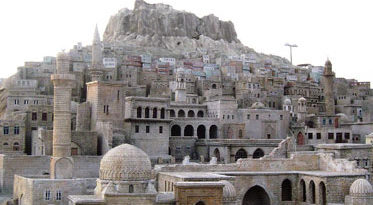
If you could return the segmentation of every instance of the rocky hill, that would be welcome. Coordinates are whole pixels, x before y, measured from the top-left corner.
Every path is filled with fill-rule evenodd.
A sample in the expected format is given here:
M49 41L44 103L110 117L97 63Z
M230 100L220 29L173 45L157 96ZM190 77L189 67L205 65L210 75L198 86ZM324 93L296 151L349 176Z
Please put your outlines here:
M126 8L122 9L116 14L110 18L104 33L104 42L109 42L130 47L139 52L143 52L158 56L158 55L191 57L190 54L196 54L207 53L213 57L218 57L222 55L231 56L238 56L242 54L250 54L260 61L271 60L275 64L290 64L287 60L281 57L256 53L253 49L243 45L238 38L233 23L219 20L216 16L210 15L200 18L193 14L188 12L175 10L171 6L163 4L149 4L141 0L136 0L134 9L130 10Z

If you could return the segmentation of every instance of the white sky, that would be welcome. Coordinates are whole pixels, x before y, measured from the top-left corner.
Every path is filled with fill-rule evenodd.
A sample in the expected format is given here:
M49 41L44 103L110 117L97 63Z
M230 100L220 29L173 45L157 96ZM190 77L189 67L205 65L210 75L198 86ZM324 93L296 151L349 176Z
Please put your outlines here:
M373 1L365 0L348 1L342 0L249 0L147 0L148 3L163 3L171 5L176 9L191 12L201 17L212 13L223 20L229 20L234 23L238 37L242 43L260 52L282 56L289 58L289 49L283 45L288 42L298 44L299 47L293 50L293 64L308 63L316 65L323 65L328 56L331 60L338 77L354 78L363 81L370 81L373 73L369 59L371 58L373 45L373 30L372 26L373 14ZM126 7L132 9L134 4L134 0L104 0L98 1L84 0L0 0L0 38L2 42L0 50L0 77L7 77L15 73L18 66L22 66L25 61L41 61L43 56L54 55L63 49L69 49L79 41L86 45L92 41L95 23L98 24L101 36L110 17L120 9Z

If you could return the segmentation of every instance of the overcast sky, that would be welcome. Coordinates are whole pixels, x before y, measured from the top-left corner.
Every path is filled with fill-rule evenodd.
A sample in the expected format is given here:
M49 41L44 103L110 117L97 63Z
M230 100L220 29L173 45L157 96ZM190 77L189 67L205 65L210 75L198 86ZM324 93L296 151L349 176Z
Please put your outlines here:
M289 49L283 45L288 42L296 44L300 47L293 49L293 64L309 63L316 65L323 65L328 56L331 60L338 77L354 78L363 81L370 81L373 73L370 61L372 55L373 41L373 1L316 0L309 1L301 0L165 0L148 0L149 3L163 3L171 5L176 9L191 12L201 17L212 13L223 20L229 20L233 22L238 36L242 43L260 52L277 55L289 58ZM86 0L14 0L8 1L2 0L0 4L0 38L2 42L0 50L0 77L7 77L15 73L18 66L22 66L25 61L41 61L43 56L54 55L63 49L69 50L76 42L81 42L86 45L91 43L95 24L98 24L101 36L110 17L120 9L126 7L132 9L134 5L134 0L104 0L100 1Z

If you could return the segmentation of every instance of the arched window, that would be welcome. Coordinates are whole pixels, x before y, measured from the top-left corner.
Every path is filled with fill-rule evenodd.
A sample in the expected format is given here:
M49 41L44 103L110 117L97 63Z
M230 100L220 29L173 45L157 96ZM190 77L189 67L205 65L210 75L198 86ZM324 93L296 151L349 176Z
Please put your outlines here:
M253 158L255 159L256 158L260 158L264 156L264 151L261 149L259 148L255 150L253 154Z
M165 108L162 108L161 111L161 115L160 113L161 117L160 115L161 119L165 119Z
M291 181L289 179L285 179L282 183L281 187L282 201L292 201L292 188Z
M319 187L319 195L320 203L321 205L325 205L327 204L326 197L326 187L324 183L325 182L320 182Z
M214 151L214 157L216 157L218 162L220 161L220 152L218 148L217 147Z
M216 89L217 88L216 84L212 84L212 89Z
M300 182L301 190L302 202L306 202L307 196L305 180L304 182L303 178Z
M129 193L133 193L134 192L134 188L132 184L130 185L129 186Z
M141 118L142 116L142 109L143 108L139 107L137 109L137 118Z
M6 142L2 144L4 145L2 146L6 146L10 145Z
M240 128L239 133L239 138L243 138L243 132Z
M149 107L146 107L145 110L145 118L149 118L150 116L150 111Z
M153 118L157 118L157 113L158 115L157 111L158 112L157 108L153 108Z
M189 125L187 125L184 129L184 136L194 136L194 130L193 126Z
M316 200L315 199L315 194L316 196L315 191L315 183L311 180L309 185L310 195L311 199L310 197L310 203L313 204L314 204Z
M175 111L174 110L170 110L170 117L175 117Z
M173 125L171 128L171 136L181 136L181 127L178 125Z
M19 143L17 142L16 141L13 145L13 151L19 151Z
M188 117L195 117L195 114L193 110L189 110L188 113Z
M218 136L218 130L216 125L212 125L211 127L210 125L209 134L209 138L212 139L216 139Z
M205 139L205 135L206 129L204 125L199 125L197 128L197 133L198 139Z
M206 204L202 201L198 201L195 205L204 205Z
M235 157L235 161L236 161L241 158L247 158L247 153L244 149L240 149L236 152Z
M183 110L179 110L178 112L178 116L179 118L184 117L185 117L185 112Z
M198 117L204 117L204 115L203 111L199 110L201 111L198 111L197 116Z

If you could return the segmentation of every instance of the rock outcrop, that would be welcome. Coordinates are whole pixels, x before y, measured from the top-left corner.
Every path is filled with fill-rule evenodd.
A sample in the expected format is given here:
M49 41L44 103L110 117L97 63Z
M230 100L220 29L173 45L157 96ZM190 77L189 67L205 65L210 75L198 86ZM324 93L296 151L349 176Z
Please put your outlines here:
M238 39L233 23L219 20L216 16L210 15L200 18L193 14L188 12L175 10L171 6L163 4L149 4L141 0L136 0L134 9L130 10L126 8L122 9L116 14L110 18L103 36L103 40L107 43L114 43L119 46L127 47L126 51L136 54L148 53L154 56L164 56L180 58L187 57L197 57L207 53L210 57L231 56L239 56L242 54L249 54L260 63L270 59L274 65L279 64L291 64L286 59L276 56L257 53L252 49L242 44Z

